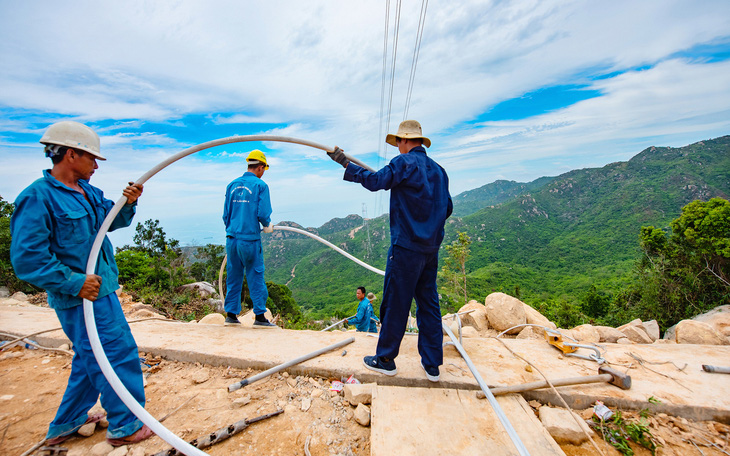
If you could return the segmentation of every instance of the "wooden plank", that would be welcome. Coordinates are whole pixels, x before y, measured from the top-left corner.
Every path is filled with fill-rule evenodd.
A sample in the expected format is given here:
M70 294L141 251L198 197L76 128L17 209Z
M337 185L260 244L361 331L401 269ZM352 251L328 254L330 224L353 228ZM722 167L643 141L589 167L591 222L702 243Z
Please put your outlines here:
M450 454L465 456L487 455L492 456L509 456L518 455L517 450L506 432L488 401L477 399L474 391L448 389L377 386L373 392L371 415L371 456L416 456ZM534 456L565 455L535 416L531 408L519 394L500 396L497 400L530 454Z

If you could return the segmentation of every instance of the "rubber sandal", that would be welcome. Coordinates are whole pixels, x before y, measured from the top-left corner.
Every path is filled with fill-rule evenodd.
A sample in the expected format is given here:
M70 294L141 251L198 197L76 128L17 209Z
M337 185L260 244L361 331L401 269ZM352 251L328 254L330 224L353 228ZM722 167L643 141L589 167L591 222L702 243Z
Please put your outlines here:
M146 439L154 435L154 432L146 425L142 425L144 426L134 433L128 436L120 438L107 438L107 442L111 445L115 447L131 444L137 443Z
M77 431L72 432L72 433L60 436L50 439L46 440L46 444L51 446L60 444L64 442L77 434ZM87 419L82 426L88 424L93 423L97 423L103 419L107 416L103 413L96 413L98 414L88 415Z

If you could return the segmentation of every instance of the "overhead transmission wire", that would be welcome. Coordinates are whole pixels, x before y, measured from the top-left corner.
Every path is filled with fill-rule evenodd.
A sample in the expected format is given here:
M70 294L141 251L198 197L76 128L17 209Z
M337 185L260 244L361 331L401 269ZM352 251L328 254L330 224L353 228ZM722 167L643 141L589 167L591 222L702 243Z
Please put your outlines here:
M418 27L411 68L404 112L403 120L407 120L415 77L418 58L420 50L425 22L426 13L428 4L428 0L423 0L422 3Z
M395 15L393 27L393 40L391 58L391 68L387 111L385 125L386 132L390 129L390 122L392 110L392 104L393 96L398 43L400 16L402 0L397 0L395 10ZM387 62L387 42L390 8L390 2L388 1L386 7L386 29L385 31L386 37L384 45L384 62ZM385 160L387 155L386 148L379 149L379 156L378 163L380 168L382 164ZM379 204L375 203L379 206L379 212L383 212L382 205L382 196L378 195ZM381 130L379 139L382 143L382 132ZM381 126L383 122L381 111Z
M385 94L387 67L387 51L389 31L390 0L386 0L385 19L384 29L383 50L382 70L381 81L380 115L379 118L379 131L377 139L378 143L378 156L376 169L382 168L384 159L384 150L383 131L384 110ZM374 214L378 214L378 208L381 204L381 192L375 192L375 203Z

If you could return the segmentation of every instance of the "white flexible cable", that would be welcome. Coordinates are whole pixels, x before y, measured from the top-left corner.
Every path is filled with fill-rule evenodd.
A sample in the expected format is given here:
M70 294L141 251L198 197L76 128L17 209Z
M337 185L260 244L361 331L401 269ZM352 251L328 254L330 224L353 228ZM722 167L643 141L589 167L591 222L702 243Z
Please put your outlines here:
M188 456L203 456L207 454L177 436L159 422L138 403L123 384L110 364L99 339L98 332L95 322L93 304L90 300L83 299L84 317L92 350L102 372L114 390L127 407L146 425L156 434L180 452ZM139 178L135 183L142 184L163 169L178 160L196 152L221 145L241 142L262 141L285 142L299 144L327 151L333 151L335 148L308 141L295 138L271 135L250 135L228 137L203 143L184 150L166 159ZM94 274L101 246L112 222L126 202L126 197L122 196L109 212L104 220L92 246L86 266L86 274ZM348 156L349 160L371 171L372 169Z
M304 230L292 227L279 225L272 227L276 230L289 231L305 235L322 243L333 249L363 267L384 277L385 272L370 265L362 261L326 240L314 234Z

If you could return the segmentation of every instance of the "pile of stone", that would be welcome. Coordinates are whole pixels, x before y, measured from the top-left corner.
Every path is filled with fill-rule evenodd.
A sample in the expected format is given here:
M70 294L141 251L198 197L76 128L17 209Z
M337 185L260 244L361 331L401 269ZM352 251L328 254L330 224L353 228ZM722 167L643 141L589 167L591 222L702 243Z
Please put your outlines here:
M472 300L457 311L461 321L463 337L492 337L498 335L520 339L544 339L544 328L557 329L566 338L574 339L581 343L603 343L636 344L669 343L722 345L730 345L730 305L723 305L690 320L683 320L667 331L662 339L659 326L656 320L644 321L637 319L616 328L611 327L586 324L567 329L559 328L536 310L518 299L503 293L495 292L486 297L484 304ZM445 320L455 334L458 330L459 323L456 319L456 315L446 315Z

